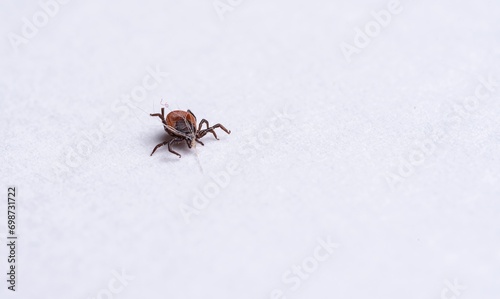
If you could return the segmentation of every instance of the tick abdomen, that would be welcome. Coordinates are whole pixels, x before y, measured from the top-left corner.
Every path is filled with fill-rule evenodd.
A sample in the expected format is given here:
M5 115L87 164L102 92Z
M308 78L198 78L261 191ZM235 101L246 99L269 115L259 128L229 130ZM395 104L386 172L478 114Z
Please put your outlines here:
M186 112L186 111L177 110L169 113L166 118L167 125L168 125L174 128L178 131L187 134L196 132L196 119L193 115Z

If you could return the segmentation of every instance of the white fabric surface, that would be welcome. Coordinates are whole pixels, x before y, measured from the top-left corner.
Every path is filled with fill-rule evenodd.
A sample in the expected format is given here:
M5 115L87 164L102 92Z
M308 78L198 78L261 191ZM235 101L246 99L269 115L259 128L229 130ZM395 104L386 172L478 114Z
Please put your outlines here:
M269 298L274 289L284 290L287 298L447 298L457 295L446 290L454 279L466 287L456 298L496 298L500 292L500 159L500 86L478 101L470 100L483 79L500 78L500 3L496 1L401 1L402 11L348 63L341 50L342 41L353 45L356 30L374 19L370 12L386 9L389 1L235 1L222 21L211 1L68 1L37 34L15 52L8 33L21 34L24 16L29 19L41 9L38 1L5 1L0 4L0 56L1 180L5 193L9 185L18 186L19 277L16 295L7 290L3 273L0 280L0 298L104 298L114 272L123 269L134 278L112 298ZM200 118L222 123L233 132L230 136L218 130L220 142L207 135L195 151L179 145L180 159L163 148L150 157L151 150L166 137L158 118L149 117L167 102L170 109L190 109ZM294 290L281 276L313 255L320 238L329 238L340 246ZM197 202L199 210L188 222L180 209L191 206L205 188L213 193L213 176L237 164L240 171L207 202ZM158 85L148 91L143 100L122 104L155 67L165 74ZM88 149L82 141L105 125L114 127ZM6 205L0 204L0 236L4 245L6 230ZM0 274L7 270L7 247L0 245ZM81 159L67 156L79 151L91 151ZM59 164L66 170L58 174L53 170ZM274 122L275 116L285 113L287 117Z

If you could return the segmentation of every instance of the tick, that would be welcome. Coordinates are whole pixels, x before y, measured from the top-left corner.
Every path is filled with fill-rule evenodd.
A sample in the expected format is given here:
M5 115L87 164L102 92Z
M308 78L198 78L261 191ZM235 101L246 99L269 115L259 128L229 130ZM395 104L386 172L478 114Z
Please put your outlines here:
M165 119L164 108L161 108L161 113L149 114L154 117L158 116L162 121L165 131L174 138L168 141L163 142L157 145L152 152L151 157L157 149L168 144L168 149L171 153L175 154L181 158L181 155L173 150L172 149L173 144L185 141L189 148L195 147L196 142L204 146L204 144L199 139L211 132L218 141L218 137L214 129L219 128L229 134L232 132L226 129L223 125L217 124L211 127L206 119L202 119L197 128L197 120L195 115L189 110L185 111L177 110L170 112ZM202 129L203 124L206 124L206 129Z

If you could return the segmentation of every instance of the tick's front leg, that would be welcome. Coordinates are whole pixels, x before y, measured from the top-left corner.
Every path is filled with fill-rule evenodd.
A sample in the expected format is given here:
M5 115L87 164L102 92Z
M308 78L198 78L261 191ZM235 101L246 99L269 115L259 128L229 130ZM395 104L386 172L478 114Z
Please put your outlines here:
M162 121L163 122L165 121L164 112L164 108L161 108L161 114L158 113L154 114L150 114L150 116L156 117L156 116L160 117L160 118Z
M221 124L217 124L212 127L210 128L212 129L219 128L226 132L227 134L231 134L231 131L227 129Z
M152 152L150 156L152 156L156 150L162 146L166 145L168 142L168 141L161 143L156 146Z
M168 148L171 153L176 154L180 159L181 157L182 156L178 153L172 150L171 145L175 143L181 142L183 140L181 139L172 139L168 144Z
M199 124L198 131L201 131L202 129L203 124L206 124L208 130L209 126L209 124L207 120L206 119L202 119Z
M219 140L216 133L212 128L210 128L200 131L199 135L199 139L200 138L204 137L208 132L209 134L209 132L213 134L216 139Z
M155 113L157 114L150 114L150 116L155 117L157 116L161 118L160 119L162 120L163 123L164 120L161 114Z

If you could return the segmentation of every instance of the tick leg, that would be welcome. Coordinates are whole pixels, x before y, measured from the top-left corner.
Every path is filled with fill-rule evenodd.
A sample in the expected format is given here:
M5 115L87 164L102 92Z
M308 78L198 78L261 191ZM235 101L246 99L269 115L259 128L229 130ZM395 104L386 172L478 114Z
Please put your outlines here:
M168 141L161 143L156 146L152 152L150 156L152 156L156 150L162 146L166 145L168 142Z
M200 131L199 136L198 138L202 138L203 137L208 133L209 133L209 132L213 134L216 139L219 140L216 133L215 132L212 128L210 128Z
M161 118L162 122L166 121L165 120L164 113L164 108L161 108L161 114L158 113L154 114L150 114L150 116L157 116Z
M197 142L201 144L203 147L204 145L204 143L197 139L195 139L196 141Z
M199 122L199 126L198 131L201 131L203 124L206 124L208 130L209 126L209 124L207 120L206 119L202 119L200 123Z
M157 145L152 152L151 155L152 156L157 149L163 146L168 144L168 148L171 153L176 154L180 159L181 155L176 152L172 150L171 145L178 142L182 141L182 139L171 139L173 140L163 142Z
M231 131L226 129L223 125L219 124L217 124L212 127L210 128L212 129L219 128L226 132L228 134L232 133L231 132Z
M217 140L219 140L216 133L215 132L214 128L219 128L226 132L228 134L232 133L231 132L231 131L226 129L223 125L219 124L217 124L212 127L210 127L204 130L199 131L199 136L198 138L204 137L208 132L212 133ZM208 121L207 124L208 126Z
M178 153L172 150L171 145L178 142L182 141L182 139L173 139L169 142L168 143L168 148L171 153L176 154L180 159L181 157L182 156Z
M171 134L170 133L167 128L165 119L163 114L163 110L164 110L162 107L162 114L151 114L149 115L154 117L156 116L160 117L161 120L164 127L164 129L167 133Z
M188 109L187 112L191 114L193 117L194 115L195 120L196 118L196 117L192 111Z

